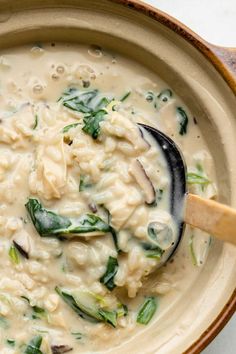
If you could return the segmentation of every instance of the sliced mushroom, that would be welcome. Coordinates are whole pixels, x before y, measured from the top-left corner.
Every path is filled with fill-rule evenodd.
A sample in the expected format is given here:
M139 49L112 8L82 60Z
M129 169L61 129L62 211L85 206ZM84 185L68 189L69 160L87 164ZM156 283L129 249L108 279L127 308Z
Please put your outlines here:
M145 135L143 131L143 130L144 129L139 127L140 134L142 138L145 142L147 144L147 148L150 148L151 146L149 142L145 139Z
M156 194L155 190L151 181L147 175L145 170L143 166L140 161L138 159L131 161L131 165L129 171L136 181L142 190L145 196L145 202L149 205L153 204L155 202L156 198Z
M13 242L15 246L21 254L21 255L27 259L29 258L30 246L30 237L27 232L23 231L19 231L21 232L16 233L14 237Z
M95 203L94 202L90 202L88 205L89 209L94 213L97 213L97 207Z
M52 347L51 345L51 350L53 354L63 354L69 352L73 350L73 348L68 346L69 345L53 345Z

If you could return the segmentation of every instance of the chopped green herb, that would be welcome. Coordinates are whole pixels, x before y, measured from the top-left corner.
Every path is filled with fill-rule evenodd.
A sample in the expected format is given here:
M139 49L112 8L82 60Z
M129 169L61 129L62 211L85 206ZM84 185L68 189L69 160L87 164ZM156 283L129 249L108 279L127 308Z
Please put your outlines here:
M63 128L62 133L66 133L71 129L76 127L82 123L74 123L69 125L68 125Z
M8 322L4 317L0 316L0 327L4 329L5 329L9 328L9 326Z
M155 259L160 260L164 252L161 248L150 243L142 243L142 246L145 251L145 255L147 258L151 258Z
M187 134L187 130L188 122L189 120L187 115L185 111L182 107L177 107L176 110L177 110L177 114L179 118L179 123L180 127L179 132L180 135L184 135Z
M33 319L41 319L47 317L47 315L46 310L37 306L32 306L33 313L32 316Z
M47 317L47 313L46 310L40 307L35 305L33 307L31 304L29 298L26 297L26 296L22 296L20 297L27 301L27 303L28 303L32 310L32 319L42 319L46 317Z
M196 256L194 251L193 242L193 236L192 234L189 240L189 242L190 252L193 264L195 266L197 265L197 261Z
M188 173L187 174L187 183L190 184L195 184L206 185L210 183L210 180L206 177L198 173L190 172Z
M200 235L198 234L199 230L195 229L191 235L189 239L189 248L192 261L193 265L199 267L203 264L206 259L211 241L211 237L210 235L201 233Z
M148 258L157 259L155 260L160 260L162 256L164 251L157 247L157 248L154 249L149 251L149 252L146 253L146 257Z
M14 347L15 345L15 340L11 339L7 339L6 342L10 347Z
M57 236L58 237L70 237L86 235L103 234L107 232L112 232L112 228L99 217L94 214L85 214L76 219L71 219L67 217L59 215L42 207L38 200L34 199L29 199L25 206L38 233L43 237Z
M43 354L43 353L40 349L42 342L42 336L38 335L39 336L35 336L29 343L26 348L24 352L24 354Z
M113 290L114 289L116 285L114 283L114 278L118 270L118 263L117 258L112 257L110 256L107 263L107 268L105 274L100 278L100 282L106 286L109 290Z
M35 119L34 124L32 129L35 130L37 128L38 124L38 116L39 115L35 114Z
M127 305L120 303L119 305L118 303L117 312L117 317L119 318L125 316L129 315L128 314L128 309Z
M15 246L13 245L11 245L11 246L8 253L10 258L13 263L17 265L18 264L20 263L20 257L19 252Z
M79 191L81 192L87 189L92 187L92 184L89 180L88 176L81 175L80 178Z
M81 340L83 338L83 334L79 332L71 332L72 335L75 336L76 341L77 340Z
M138 323L146 325L147 324L148 324L154 315L157 309L157 302L155 297L147 297L141 308L138 313L137 320Z
M121 102L125 101L129 96L130 96L131 92L130 90L129 92L125 93L120 99Z

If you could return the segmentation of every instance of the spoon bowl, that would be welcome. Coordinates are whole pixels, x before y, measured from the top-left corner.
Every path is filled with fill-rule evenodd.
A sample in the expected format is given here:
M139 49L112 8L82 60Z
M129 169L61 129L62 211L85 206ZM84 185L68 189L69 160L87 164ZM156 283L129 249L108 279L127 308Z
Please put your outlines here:
M236 245L236 210L213 200L209 200L187 192L186 177L187 170L183 155L173 140L162 132L154 128L144 124L139 124L139 126L146 130L153 137L160 147L167 163L171 179L170 190L170 212L177 227L177 240L167 257L160 265L160 266L170 259L170 258L176 250L179 244L184 231L185 223L198 228L214 236L223 241L229 242Z
M171 180L170 189L170 212L177 226L177 241L174 246L166 261L170 259L173 255L179 244L184 231L185 225L183 218L185 197L187 192L186 181L186 166L183 155L180 150L172 139L162 132L150 126L143 124L138 124L147 131L153 137L160 147L162 151L167 164Z

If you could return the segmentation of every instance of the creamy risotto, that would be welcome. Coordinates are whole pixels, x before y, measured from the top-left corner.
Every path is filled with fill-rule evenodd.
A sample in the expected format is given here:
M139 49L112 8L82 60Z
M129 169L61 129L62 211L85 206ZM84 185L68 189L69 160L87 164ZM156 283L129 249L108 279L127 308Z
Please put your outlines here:
M210 235L187 227L181 244L176 253L170 258L178 240L178 228L170 212L170 189L171 179L166 162L159 147L138 123L144 123L162 130L176 142L183 152L188 168L187 182L191 192L213 199L217 194L212 159L202 137L195 117L173 91L161 80L143 67L97 46L80 46L49 43L13 49L1 53L0 62L0 305L0 354L26 353L47 354L76 353L102 351L123 344L139 331L145 330L149 324L158 320L195 281L206 259L210 244ZM169 258L167 265L159 267Z

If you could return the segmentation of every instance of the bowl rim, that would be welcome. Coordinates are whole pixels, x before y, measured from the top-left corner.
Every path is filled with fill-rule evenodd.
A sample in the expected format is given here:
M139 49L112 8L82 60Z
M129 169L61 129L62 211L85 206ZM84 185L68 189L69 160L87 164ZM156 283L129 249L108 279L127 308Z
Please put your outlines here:
M208 42L180 21L168 14L161 10L146 3L141 0L106 0L109 2L115 3L140 13L160 23L177 34L202 53L205 57L216 69L224 79L228 85L232 90L236 97L236 48L219 46Z
M161 24L184 39L187 42L198 50L215 68L225 81L226 83L231 89L236 97L236 49L217 46L209 43L203 39L193 31L176 19L162 11L150 5L139 0L101 0L113 3L139 13ZM228 300L219 313L206 330L204 330L197 340L192 343L182 354L198 354L212 341L228 322L236 310L236 287ZM56 1L53 7L57 6ZM64 7L68 6L65 2Z
M164 12L148 4L138 0L107 0L109 1L131 9L155 20L171 30L188 42L204 55L207 60L213 65L231 89L236 97L236 71L234 67L235 61L231 57L227 59L230 55L232 48L226 48L211 44L206 41L193 31L176 19ZM235 312L236 310L236 287L231 296L218 315L204 332L200 336L183 354L197 354L201 352L219 333L227 323Z

